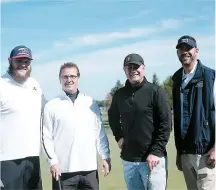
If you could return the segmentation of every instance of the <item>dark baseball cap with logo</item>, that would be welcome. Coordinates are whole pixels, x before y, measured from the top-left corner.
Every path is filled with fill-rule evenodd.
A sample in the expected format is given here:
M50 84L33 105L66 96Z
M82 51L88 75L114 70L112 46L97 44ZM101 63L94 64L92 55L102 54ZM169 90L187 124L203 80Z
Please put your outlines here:
M144 61L142 57L138 54L136 54L132 53L132 54L127 55L124 60L124 66L131 64L144 65Z
M179 39L177 43L176 48L177 50L179 48L181 44L186 44L192 47L192 48L197 47L197 45L196 40L192 37L188 35L185 35L180 38Z
M20 46L17 46L12 50L10 54L10 58L14 59L21 58L28 58L32 60L32 55L31 50L27 47L23 45L18 45Z

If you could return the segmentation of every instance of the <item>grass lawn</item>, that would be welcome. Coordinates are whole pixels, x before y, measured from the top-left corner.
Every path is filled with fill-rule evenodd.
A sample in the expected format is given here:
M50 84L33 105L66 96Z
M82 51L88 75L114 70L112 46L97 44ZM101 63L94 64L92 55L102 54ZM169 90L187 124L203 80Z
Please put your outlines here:
M109 129L108 127L107 132L110 144L111 153L112 161L112 170L108 177L104 177L102 176L100 164L99 166L100 178L100 189L103 190L126 190L123 175L121 159L119 157L119 150L115 141ZM182 190L186 189L182 173L177 170L175 164L175 159L176 153L173 138L173 134L172 134L168 145L168 149L169 163L168 162L169 169L168 190ZM42 174L43 180L44 190L50 190L51 188L51 175L50 175L48 166L44 157L41 159L42 167Z

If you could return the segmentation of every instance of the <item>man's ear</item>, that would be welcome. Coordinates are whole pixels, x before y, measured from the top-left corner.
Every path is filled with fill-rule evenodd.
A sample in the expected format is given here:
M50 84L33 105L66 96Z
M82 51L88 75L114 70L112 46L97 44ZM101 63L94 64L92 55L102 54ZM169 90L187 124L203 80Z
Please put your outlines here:
M140 68L143 70L145 70L145 65L143 63Z
M197 48L195 48L195 55L198 56L199 49Z

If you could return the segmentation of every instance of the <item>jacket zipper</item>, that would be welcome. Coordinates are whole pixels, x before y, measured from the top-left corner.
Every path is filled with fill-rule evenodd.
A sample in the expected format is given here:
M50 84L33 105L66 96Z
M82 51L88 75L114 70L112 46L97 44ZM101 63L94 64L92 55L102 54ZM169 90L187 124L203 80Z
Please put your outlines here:
M131 106L134 102L134 97L135 93L133 93L131 97Z

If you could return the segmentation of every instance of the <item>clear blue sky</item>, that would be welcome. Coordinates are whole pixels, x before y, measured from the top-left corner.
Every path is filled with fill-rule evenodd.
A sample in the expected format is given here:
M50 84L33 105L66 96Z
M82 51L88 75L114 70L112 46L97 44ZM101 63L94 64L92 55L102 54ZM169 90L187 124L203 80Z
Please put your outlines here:
M214 34L215 22L214 12L215 6L213 0L184 0L180 1L168 0L147 1L95 0L63 0L59 1L55 0L1 0L1 61L2 65L1 70L2 75L8 67L7 59L11 50L14 46L22 44L27 46L32 50L34 58L32 76L36 78L40 83L45 95L48 99L58 94L60 87L58 79L58 74L61 64L67 61L74 61L81 69L80 89L96 99L104 99L107 93L113 86L118 78L123 83L125 78L122 68L124 57L129 53L138 53L142 55L145 61L147 79L151 81L154 71L158 76L161 83L168 75L172 75L180 66L176 53L175 45L179 37L186 34L191 35L196 38L200 49L199 58L203 63L210 67L215 67L215 32Z

